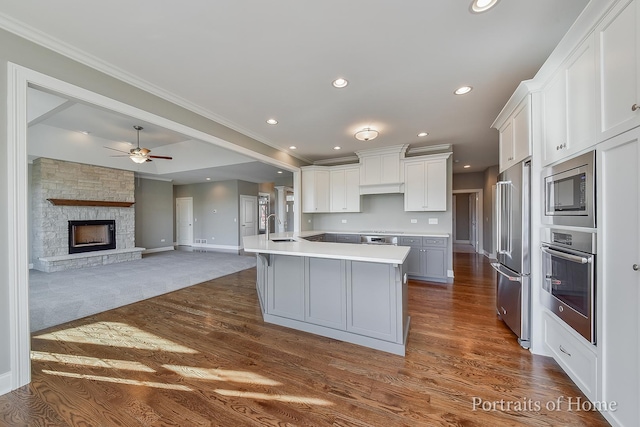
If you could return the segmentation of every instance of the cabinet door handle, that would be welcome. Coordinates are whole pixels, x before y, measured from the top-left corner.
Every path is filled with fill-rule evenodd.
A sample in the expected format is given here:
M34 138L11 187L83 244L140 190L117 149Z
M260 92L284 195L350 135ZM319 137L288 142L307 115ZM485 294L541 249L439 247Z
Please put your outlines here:
M636 111L639 109L640 109L640 105L639 107L638 104L633 104L631 108L631 110L635 112Z
M571 353L570 353L565 349L564 349L562 345L559 345L559 347L560 351L566 354L571 357Z

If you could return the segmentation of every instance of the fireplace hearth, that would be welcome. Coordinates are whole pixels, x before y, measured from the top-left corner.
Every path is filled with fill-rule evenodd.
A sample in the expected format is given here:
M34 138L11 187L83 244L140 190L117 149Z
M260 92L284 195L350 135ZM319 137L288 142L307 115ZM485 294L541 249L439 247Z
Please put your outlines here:
M68 221L69 225L69 254L97 251L116 249L116 231L115 220L85 220L81 221Z

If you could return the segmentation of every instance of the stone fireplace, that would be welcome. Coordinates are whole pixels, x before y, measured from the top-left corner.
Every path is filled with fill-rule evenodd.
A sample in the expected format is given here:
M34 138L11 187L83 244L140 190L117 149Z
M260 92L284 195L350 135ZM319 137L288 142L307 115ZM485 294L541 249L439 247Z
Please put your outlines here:
M135 242L134 172L44 158L40 158L33 161L31 177L32 216L31 221L31 256L33 267L38 270L49 272L66 270L140 259L143 248L136 248ZM89 227L74 236L72 224L83 224L95 226L107 224L106 230L102 227ZM105 247L97 240L109 240ZM110 230L108 224L112 224L114 229ZM73 244L73 239L80 241ZM108 235L102 236L105 231Z

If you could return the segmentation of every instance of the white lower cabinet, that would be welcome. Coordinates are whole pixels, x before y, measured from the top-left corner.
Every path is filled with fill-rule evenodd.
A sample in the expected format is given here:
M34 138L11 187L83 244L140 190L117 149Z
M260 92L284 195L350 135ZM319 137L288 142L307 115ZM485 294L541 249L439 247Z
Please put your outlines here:
M617 410L603 413L609 422L618 426L640 426L640 170L640 128L636 128L599 145L596 158L598 182L598 276L596 301L598 301L598 345L601 350L601 365L602 375L600 400L617 403Z
M597 374L598 370L596 348L585 340L562 321L552 314L545 310L543 314L543 335L545 344L557 362L578 386L585 395L591 400L596 400Z

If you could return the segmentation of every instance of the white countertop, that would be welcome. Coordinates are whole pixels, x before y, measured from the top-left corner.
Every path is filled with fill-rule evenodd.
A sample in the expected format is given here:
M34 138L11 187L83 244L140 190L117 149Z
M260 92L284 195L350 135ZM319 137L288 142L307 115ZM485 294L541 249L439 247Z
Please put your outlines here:
M375 230L346 231L338 231L314 230L312 231L305 231L298 233L299 236L303 237L320 234L349 234L373 236L378 235L383 236L412 237L410 236L423 237L440 237L449 238L450 234L444 233L423 232L391 230L389 231Z
M291 232L270 234L270 240L267 241L265 235L243 236L244 251L252 253L263 253L296 256L337 259L390 264L402 264L410 251L410 247L389 245L373 245L306 241L302 237L325 233L320 231L308 231L299 233ZM290 238L295 240L291 242L275 242L271 239L282 239ZM354 232L353 234L361 234Z

